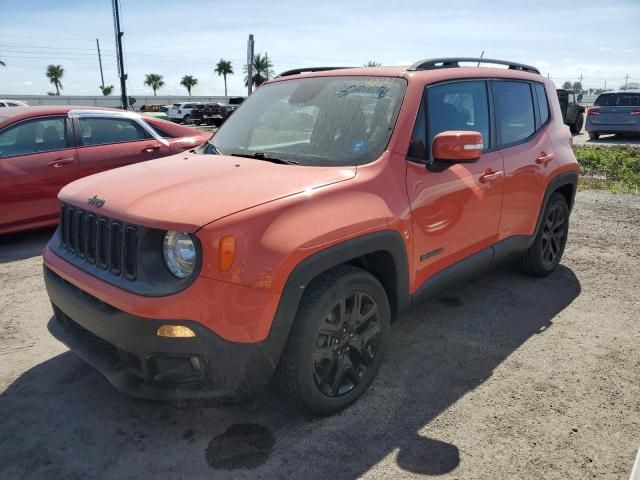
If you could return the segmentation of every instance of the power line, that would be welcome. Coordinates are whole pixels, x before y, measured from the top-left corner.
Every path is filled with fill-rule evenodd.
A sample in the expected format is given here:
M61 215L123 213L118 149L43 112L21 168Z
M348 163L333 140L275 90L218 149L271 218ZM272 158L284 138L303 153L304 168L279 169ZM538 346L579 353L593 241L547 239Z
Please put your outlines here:
M28 54L43 55L49 52L34 51L10 50L3 50L3 52L10 53ZM78 56L82 57L86 56L95 57L96 53L78 53L64 52L60 52L59 55L72 56ZM105 54L104 56L116 57L115 55ZM51 55L55 55L58 53L52 52Z
M28 45L6 44L0 43L0 46L4 47L15 48L27 48L50 49L55 49L74 50L93 51L93 48L69 47L65 47L43 46L34 45L26 44Z

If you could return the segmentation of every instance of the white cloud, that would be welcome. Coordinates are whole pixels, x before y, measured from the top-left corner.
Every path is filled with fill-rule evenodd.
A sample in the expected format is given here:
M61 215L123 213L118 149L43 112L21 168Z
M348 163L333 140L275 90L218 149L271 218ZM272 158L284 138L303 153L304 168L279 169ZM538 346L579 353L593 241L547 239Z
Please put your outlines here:
M544 68L546 69L550 67L550 64L547 62L539 60L537 60L533 62L535 66L540 68Z
M24 81L23 84L29 86L33 85L33 82L29 81Z

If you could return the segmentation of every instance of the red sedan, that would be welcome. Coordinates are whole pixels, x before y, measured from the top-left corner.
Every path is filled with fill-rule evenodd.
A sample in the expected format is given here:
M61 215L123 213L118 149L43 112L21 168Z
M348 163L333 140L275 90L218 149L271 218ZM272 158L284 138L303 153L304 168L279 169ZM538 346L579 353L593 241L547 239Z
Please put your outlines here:
M79 178L117 167L167 156L191 149L205 142L210 135L175 123L118 110L87 107L54 106L50 107L26 107L4 108L0 113L0 234L53 225L58 222L59 209L57 194L63 186Z

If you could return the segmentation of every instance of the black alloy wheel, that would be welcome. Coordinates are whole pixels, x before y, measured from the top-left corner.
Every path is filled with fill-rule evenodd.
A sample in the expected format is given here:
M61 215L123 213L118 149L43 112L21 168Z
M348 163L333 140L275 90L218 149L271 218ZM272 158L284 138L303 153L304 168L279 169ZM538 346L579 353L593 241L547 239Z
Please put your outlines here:
M367 376L376 356L382 332L379 307L371 296L363 292L353 292L344 297L331 308L321 323L313 354L314 362L313 369L314 381L322 393L330 397L340 397L349 393Z
M562 257L567 240L569 224L569 209L567 199L561 194L556 192L551 195L540 220L540 225L533 243L523 254L520 260L521 268L525 273L537 276L546 276L553 272L557 267Z
M543 226L541 247L542 249L542 258L544 263L547 268L551 268L555 265L559 255L562 253L566 239L565 231L567 218L565 216L565 211L560 204L555 203L548 213Z
M362 396L373 382L380 368L389 337L391 317L390 305L385 289L376 277L366 270L350 265L340 265L320 275L308 284L299 305L293 326L278 366L278 381L283 393L292 404L315 414L329 415L344 409Z

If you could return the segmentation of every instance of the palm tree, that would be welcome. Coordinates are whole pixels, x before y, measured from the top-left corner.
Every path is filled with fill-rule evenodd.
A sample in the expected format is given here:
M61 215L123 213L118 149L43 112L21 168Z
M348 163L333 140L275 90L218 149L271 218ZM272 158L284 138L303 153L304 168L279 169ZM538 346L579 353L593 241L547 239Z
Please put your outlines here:
M188 95L191 96L191 88L198 84L198 79L190 75L185 75L181 80L180 85L185 87L188 91Z
M49 79L50 83L54 85L56 89L56 95L59 96L60 92L63 88L61 81L61 79L64 73L64 68L60 65L56 65L50 64L47 68L46 75Z
M225 96L227 96L227 75L230 75L234 73L233 71L232 62L224 59L220 59L216 66L215 71L219 76L223 76L224 80L225 88Z
M145 78L144 85L150 86L153 90L154 96L157 96L156 91L164 85L164 83L162 75L153 73L149 74L146 74Z
M273 65L267 54L263 56L259 53L254 57L252 77L252 85L257 87L268 80L276 74L272 69ZM248 77L248 69L246 65L244 68L245 76L245 86L248 86L249 82Z
M114 88L114 86L112 85L108 85L104 86L101 86L99 87L101 91L104 96L107 96L111 94Z
M382 65L382 64L371 60L364 64L364 67L378 67Z

